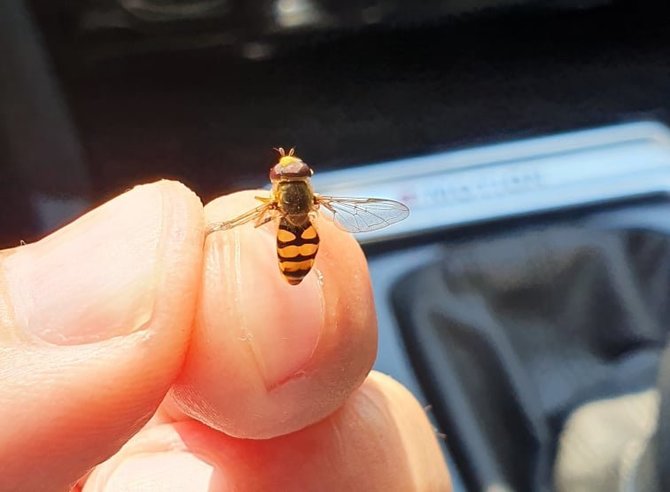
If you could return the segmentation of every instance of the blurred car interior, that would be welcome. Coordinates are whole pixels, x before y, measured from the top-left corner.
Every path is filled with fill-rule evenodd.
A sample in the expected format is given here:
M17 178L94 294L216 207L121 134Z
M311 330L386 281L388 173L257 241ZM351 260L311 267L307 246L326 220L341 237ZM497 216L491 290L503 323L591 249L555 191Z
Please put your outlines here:
M0 1L0 47L4 64L0 76L0 189L4 204L0 219L0 240L5 248L38 238L134 184L160 178L180 179L207 201L223 193L266 185L267 171L275 158L272 146L296 147L300 156L314 168L317 191L348 196L381 196L405 201L412 211L408 221L360 239L367 253L379 311L380 346L376 368L401 380L426 405L442 440L456 491L670 491L670 436L665 417L670 396L670 353L666 348L670 308L670 157L670 8L664 2L621 0L485 0L477 2L454 0L76 0Z

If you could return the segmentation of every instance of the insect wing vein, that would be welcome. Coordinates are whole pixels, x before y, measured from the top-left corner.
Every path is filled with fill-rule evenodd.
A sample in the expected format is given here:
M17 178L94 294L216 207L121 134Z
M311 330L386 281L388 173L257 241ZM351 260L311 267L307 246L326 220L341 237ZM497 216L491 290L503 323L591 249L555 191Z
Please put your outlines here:
M317 201L332 213L335 224L342 229L351 232L366 232L380 229L404 219L409 215L409 209L402 203L391 200L372 198L361 198L318 196Z

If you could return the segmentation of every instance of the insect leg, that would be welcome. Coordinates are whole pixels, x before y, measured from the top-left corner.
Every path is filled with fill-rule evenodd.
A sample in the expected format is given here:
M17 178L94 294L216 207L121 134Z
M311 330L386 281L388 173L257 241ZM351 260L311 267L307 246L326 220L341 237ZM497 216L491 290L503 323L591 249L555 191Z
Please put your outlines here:
M258 217L254 226L256 228L260 227L267 223L271 221L275 218L273 214L265 214Z
M266 213L274 207L274 203L266 203L268 204L263 204L243 214L228 221L217 222L209 224L205 233L210 234L217 231L228 230L251 221L259 220L266 215Z

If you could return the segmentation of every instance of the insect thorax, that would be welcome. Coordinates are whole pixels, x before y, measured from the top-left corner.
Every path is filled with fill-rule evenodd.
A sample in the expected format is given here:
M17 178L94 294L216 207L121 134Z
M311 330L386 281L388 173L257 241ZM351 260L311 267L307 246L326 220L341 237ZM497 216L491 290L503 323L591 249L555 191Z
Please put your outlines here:
M314 197L311 187L307 181L303 180L280 181L276 185L276 189L275 193L278 207L281 213L293 222L296 220L302 222L313 208Z

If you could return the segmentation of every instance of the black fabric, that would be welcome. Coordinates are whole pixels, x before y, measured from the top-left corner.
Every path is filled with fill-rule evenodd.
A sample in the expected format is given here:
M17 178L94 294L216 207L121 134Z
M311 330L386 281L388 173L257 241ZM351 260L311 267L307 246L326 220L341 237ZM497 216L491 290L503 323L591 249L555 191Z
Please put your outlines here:
M670 242L667 236L655 232L636 230L599 230L563 226L446 244L443 260L407 275L393 287L392 302L410 355L458 466L471 490L481 490L494 484L505 485L516 491L552 490L551 472L557 439L567 415L585 402L641 390L655 386L659 356L665 344L670 318Z

